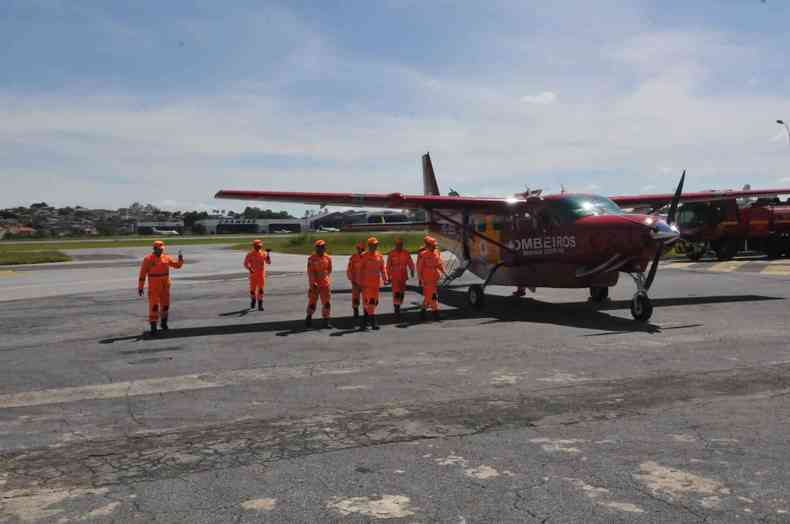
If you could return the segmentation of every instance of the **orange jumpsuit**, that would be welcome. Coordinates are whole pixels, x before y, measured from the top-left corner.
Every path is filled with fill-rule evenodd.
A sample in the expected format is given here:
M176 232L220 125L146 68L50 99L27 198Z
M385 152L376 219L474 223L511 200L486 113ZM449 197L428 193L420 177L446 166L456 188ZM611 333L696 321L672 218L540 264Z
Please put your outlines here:
M268 253L262 250L256 250L252 249L246 256L244 260L244 266L250 273L249 277L250 295L252 299L262 300L264 294L266 271L266 265L272 263Z
M387 263L387 272L391 281L393 296L393 303L396 305L401 305L404 299L406 287L409 275L409 270L413 274L415 270L415 266L410 254L406 249L394 250L388 254Z
M166 254L158 256L152 253L146 256L142 262L139 275L138 289L143 289L145 284L146 276L148 280L149 322L158 322L160 315L160 311L163 318L167 318L170 304L170 268L181 268L183 265L183 260L176 260Z
M430 308L434 311L438 311L439 307L438 300L438 285L441 275L445 273L444 265L438 250L426 250L420 252L417 263L417 269L420 281L423 288L423 293L424 299L423 304L423 308Z
M363 302L365 311L368 315L374 315L379 302L380 289L382 282L388 280L385 261L383 256L377 252L367 252L362 255L362 259L358 273L357 281L361 283L362 287Z
M322 317L327 320L330 316L331 310L331 284L332 262L331 257L325 254L323 255L314 254L309 257L307 265L308 281L309 285L307 314L310 316L314 315L319 297L322 303Z
M355 310L359 307L362 288L357 278L364 253L354 253L349 259L347 269L347 276L352 285L352 306Z

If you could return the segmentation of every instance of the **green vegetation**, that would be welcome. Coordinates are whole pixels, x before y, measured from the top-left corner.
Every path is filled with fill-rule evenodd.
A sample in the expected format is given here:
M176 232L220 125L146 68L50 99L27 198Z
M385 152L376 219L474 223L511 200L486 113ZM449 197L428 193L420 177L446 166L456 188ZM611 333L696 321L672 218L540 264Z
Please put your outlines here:
M355 252L355 244L359 241L365 241L371 236L375 236L380 242L380 252L385 253L394 248L394 240L399 237L404 239L406 249L413 252L418 250L422 243L425 232L403 231L405 232L351 232L329 233L313 233L284 237L267 237L264 241L264 248L269 248L276 252L295 254L311 254L314 249L314 242L319 239L324 239L327 243L329 254L348 255ZM244 250L250 249L250 242L234 244L231 249Z
M72 259L62 252L50 250L46 251L19 251L7 252L0 249L0 265L10 265L33 264L41 263L62 262L70 261Z

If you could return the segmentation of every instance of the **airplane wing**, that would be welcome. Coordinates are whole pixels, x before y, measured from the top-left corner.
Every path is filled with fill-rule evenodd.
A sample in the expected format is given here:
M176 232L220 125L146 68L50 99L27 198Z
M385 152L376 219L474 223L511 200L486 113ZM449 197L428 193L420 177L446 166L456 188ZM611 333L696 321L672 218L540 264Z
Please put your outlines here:
M734 190L691 192L683 193L680 198L680 203L699 202L705 202L750 197L754 198L767 197L772 197L783 194L790 194L790 188L781 188L777 189L749 190ZM670 193L664 194L654 194L613 196L609 198L621 207L629 208L636 207L651 207L655 209L662 207L670 203L674 195Z
M485 209L493 212L502 211L509 211L530 206L529 202L522 198L472 197L428 195L406 195L399 193L377 194L330 193L222 190L216 193L215 198L222 199L251 200L357 207L409 209Z

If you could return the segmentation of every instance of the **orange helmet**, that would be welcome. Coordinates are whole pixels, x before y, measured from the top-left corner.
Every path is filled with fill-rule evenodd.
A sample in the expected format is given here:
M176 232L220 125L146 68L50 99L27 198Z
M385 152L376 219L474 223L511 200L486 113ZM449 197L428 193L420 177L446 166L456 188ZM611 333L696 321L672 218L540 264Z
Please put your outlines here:
M257 239L253 241L253 246L261 246L263 244L262 240L258 239Z
M316 240L314 244L316 248L317 247L322 247L326 245L326 242L322 239L318 239L320 240Z
M156 248L156 247L163 248L164 248L164 242L160 240L155 240L153 243L153 247Z
M377 239L374 237L370 237L369 239L368 237L367 244L370 245L378 245L379 243L378 239Z
M426 245L434 245L434 247L437 243L435 239L433 237L429 236L425 236L423 240Z
M366 245L364 241L361 240L356 243L356 248L364 250L366 246Z

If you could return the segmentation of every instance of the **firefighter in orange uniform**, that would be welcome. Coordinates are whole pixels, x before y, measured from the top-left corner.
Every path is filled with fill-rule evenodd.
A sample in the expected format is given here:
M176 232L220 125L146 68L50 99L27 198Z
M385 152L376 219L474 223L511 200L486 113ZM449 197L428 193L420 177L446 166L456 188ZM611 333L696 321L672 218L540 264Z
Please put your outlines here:
M257 307L259 311L263 311L263 298L265 287L266 265L271 263L270 250L264 251L261 239L253 241L253 248L245 257L243 265L250 272L249 277L249 286L251 303L249 308L255 309L257 300Z
M379 301L380 288L383 282L387 282L388 279L384 257L378 251L379 242L374 236L367 240L368 250L363 256L358 273L357 281L361 283L364 311L364 315L360 327L361 330L365 330L369 321L372 329L376 330L380 329L377 323L375 314Z
M305 323L308 328L312 325L312 315L315 313L319 297L322 303L322 314L325 329L331 327L329 320L331 312L331 284L332 262L331 257L326 254L326 243L323 239L315 241L315 253L309 257L307 264L308 282L309 285L307 314Z
M392 288L394 309L397 318L400 319L400 309L404 299L407 281L409 277L414 277L415 273L415 266L410 253L404 249L404 241L398 237L395 241L395 249L389 252L387 258L387 273L390 279Z
M426 311L429 306L432 310L434 319L439 321L438 284L441 276L446 275L445 268L438 249L436 240L427 235L424 239L425 249L418 255L417 267L420 283L423 289L423 304L421 312L421 317L424 321L426 317Z
M357 281L357 277L362 259L365 251L365 243L362 241L358 241L356 245L357 253L351 255L348 262L347 271L347 276L352 285L352 301L353 315L356 320L359 316L359 308L362 288L361 283Z
M149 321L152 336L157 333L157 322L161 320L161 330L168 330L168 319L170 303L170 268L180 269L184 263L183 256L179 253L177 260L164 253L164 243L158 240L153 243L153 252L145 257L142 262L139 273L138 290L139 297L143 295L146 277L148 280Z

